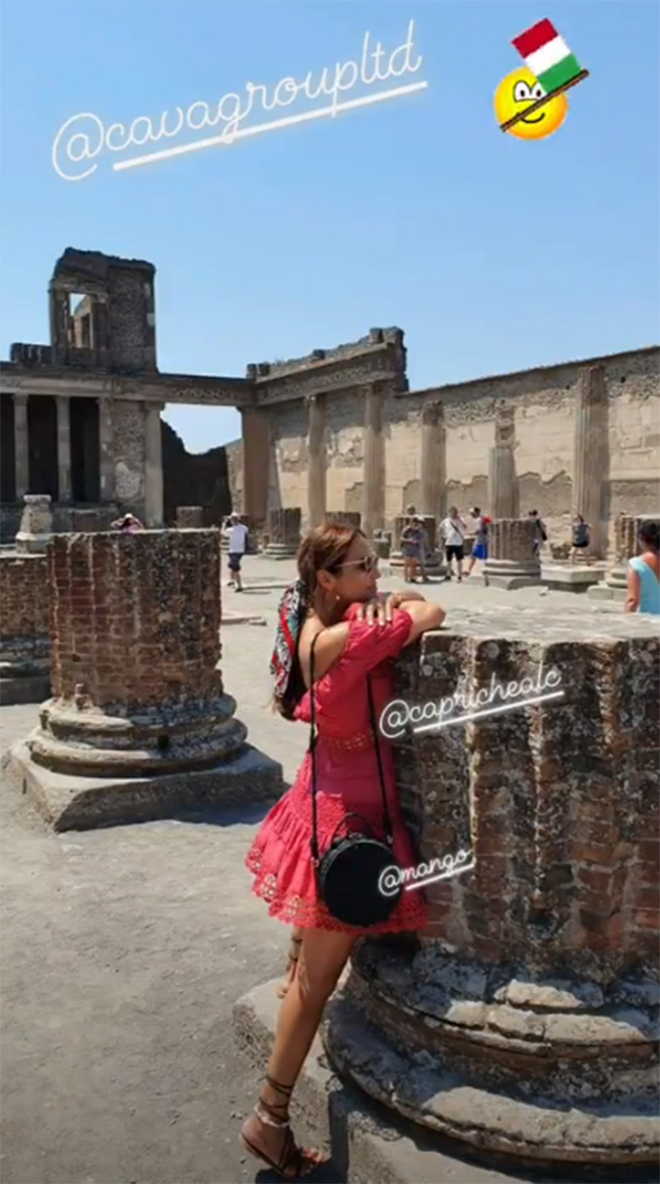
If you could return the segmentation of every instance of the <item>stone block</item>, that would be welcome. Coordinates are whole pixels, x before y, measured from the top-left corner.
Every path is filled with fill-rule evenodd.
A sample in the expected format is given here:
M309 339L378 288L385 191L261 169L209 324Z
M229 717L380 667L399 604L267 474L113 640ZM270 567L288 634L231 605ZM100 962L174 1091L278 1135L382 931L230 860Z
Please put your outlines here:
M294 557L300 544L302 515L300 507L291 507L268 511L268 535L269 541L265 553L269 558L278 559L285 559Z
M234 799L236 793L277 796L281 789L281 768L247 746L247 727L234 717L236 703L224 690L218 663L220 652L219 532L193 530L54 536L47 558L52 614L52 698L42 705L39 727L11 753L25 783L48 818L60 829L170 815L172 811Z
M600 583L605 578L606 572L603 567L589 566L577 566L569 564L545 564L541 565L541 582L547 587L552 590L574 592L578 593L585 592L592 586Z
M360 530L362 516L360 512L342 511L329 511L325 513L325 524L335 524L345 526L350 529Z
M565 610L557 621L540 609L458 611L449 628L428 634L397 659L395 698L424 710L427 704L454 703L441 728L418 730L405 721L395 739L395 763L401 803L419 854L424 861L466 849L473 854L469 872L426 885L429 921L417 948L367 939L356 948L347 985L331 1011L325 1037L327 1053L343 1078L421 1127L495 1153L550 1163L614 1165L655 1162L659 1148L657 1120L658 1024L656 985L660 937L660 850L656 841L659 791L660 620Z
M205 519L205 511L203 506L178 506L176 509L176 527L179 529L202 529L206 526Z
M25 494L24 499L25 507L22 514L20 528L15 540L17 552L22 553L44 553L53 531L53 522L50 495L39 495Z

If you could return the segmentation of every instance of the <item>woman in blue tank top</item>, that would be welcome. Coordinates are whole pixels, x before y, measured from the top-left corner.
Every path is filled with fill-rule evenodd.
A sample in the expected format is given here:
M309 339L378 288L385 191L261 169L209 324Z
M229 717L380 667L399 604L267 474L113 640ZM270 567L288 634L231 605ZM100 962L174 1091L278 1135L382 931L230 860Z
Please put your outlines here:
M639 537L642 553L629 561L627 579L627 596L624 612L637 612L660 615L660 524L656 522L644 522L639 531Z

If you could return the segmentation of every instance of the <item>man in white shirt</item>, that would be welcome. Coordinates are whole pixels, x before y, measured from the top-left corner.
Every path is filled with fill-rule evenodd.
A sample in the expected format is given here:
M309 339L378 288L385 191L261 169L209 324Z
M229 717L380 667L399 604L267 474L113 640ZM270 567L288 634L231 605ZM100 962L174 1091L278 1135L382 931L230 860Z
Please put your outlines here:
M467 529L466 525L459 515L456 507L451 507L448 517L444 519L441 525L441 533L444 538L448 573L448 580L452 579L451 566L452 558L456 561L458 583L462 581L462 564L464 556L464 536Z
M224 528L223 533L228 540L228 564L230 575L228 586L233 586L238 593L243 591L241 576L241 561L246 549L248 531L246 526L242 524L238 514L232 513L229 519L229 525Z

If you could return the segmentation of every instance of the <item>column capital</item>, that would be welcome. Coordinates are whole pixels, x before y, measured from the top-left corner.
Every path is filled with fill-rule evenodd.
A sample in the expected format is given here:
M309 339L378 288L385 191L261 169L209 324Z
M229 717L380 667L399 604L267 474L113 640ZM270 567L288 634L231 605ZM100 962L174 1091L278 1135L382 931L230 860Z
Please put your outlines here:
M444 406L441 400L429 400L423 403L421 417L423 425L436 426L444 419Z

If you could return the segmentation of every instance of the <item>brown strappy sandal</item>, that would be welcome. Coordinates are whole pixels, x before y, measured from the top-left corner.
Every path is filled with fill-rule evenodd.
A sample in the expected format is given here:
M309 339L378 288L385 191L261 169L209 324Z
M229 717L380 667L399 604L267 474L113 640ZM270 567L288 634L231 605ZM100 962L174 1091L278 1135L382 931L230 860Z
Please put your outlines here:
M277 987L277 997L281 999L285 997L290 986L295 976L296 968L299 959L300 949L303 939L291 936L290 943L285 972L287 976L286 980Z
M327 1161L323 1157L317 1158L318 1153L298 1147L296 1143L289 1124L288 1110L293 1087L282 1086L267 1075L263 1078L272 1089L282 1094L285 1099L283 1103L269 1103L260 1097L254 1112L263 1125L273 1127L286 1132L280 1157L277 1162L269 1157L266 1152L258 1148L241 1132L239 1138L240 1145L252 1156L265 1164L283 1178L287 1180L295 1180L303 1178ZM278 1114L281 1109L284 1113Z

